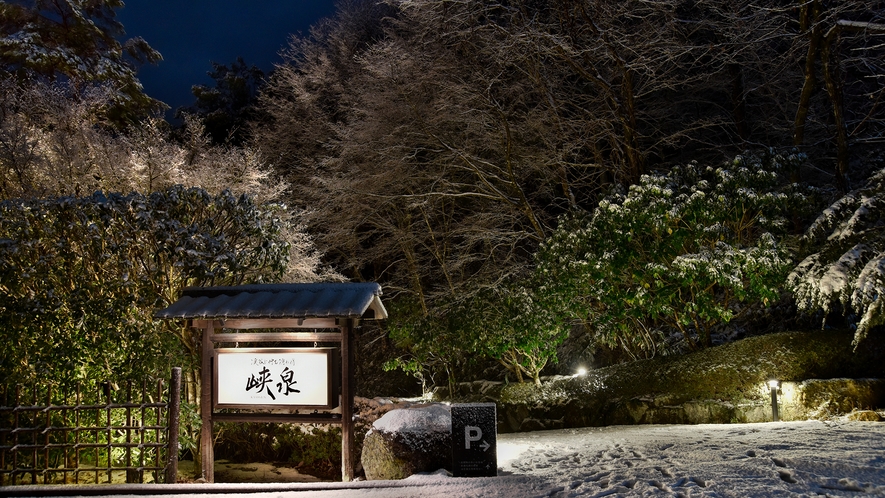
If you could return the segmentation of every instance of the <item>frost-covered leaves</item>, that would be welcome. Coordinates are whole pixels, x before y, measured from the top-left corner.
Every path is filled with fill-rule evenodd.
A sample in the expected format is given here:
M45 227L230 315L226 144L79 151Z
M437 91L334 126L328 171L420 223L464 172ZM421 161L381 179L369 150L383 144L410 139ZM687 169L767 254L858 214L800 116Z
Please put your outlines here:
M692 347L709 345L711 327L731 320L741 303L775 300L790 263L785 251L778 247L774 234L785 230L787 210L807 201L795 187L780 189L778 173L785 165L803 160L798 156L783 157L769 152L762 158L740 157L720 168L704 167L694 164L675 168L666 174L646 175L626 193L616 193L604 199L593 213L573 213L563 219L556 232L545 242L539 254L538 272L547 280L540 290L549 306L577 319L588 319L600 342L633 350L655 351L664 332L679 331Z
M5 349L0 364L3 378L20 380L41 376L57 381L91 376L120 378L141 373L160 366L166 368L173 357L187 356L190 337L182 336L176 346L174 334L162 334L163 325L152 320L152 312L176 299L185 285L234 284L279 278L288 265L289 245L284 236L281 206L257 205L247 196L236 197L226 192L214 197L202 189L178 187L145 196L95 193L92 197L3 202L0 206L0 332Z
M803 240L813 251L789 275L788 284L794 292L799 309L809 311L822 310L825 315L840 305L845 313L852 312L859 317L854 340L855 347L865 338L870 329L885 322L885 310L880 297L885 289L885 231L883 223L885 208L885 168L874 174L863 188L849 193L826 208L806 232Z

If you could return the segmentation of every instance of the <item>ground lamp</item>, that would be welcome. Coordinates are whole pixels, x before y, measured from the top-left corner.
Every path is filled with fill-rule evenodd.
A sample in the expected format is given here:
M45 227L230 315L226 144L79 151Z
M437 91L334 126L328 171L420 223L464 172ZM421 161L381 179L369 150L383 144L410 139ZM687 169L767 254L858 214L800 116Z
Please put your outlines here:
M778 405L777 398L777 392L779 385L779 380L769 380L768 384L770 388L771 397L772 415L772 421L776 422L779 421Z

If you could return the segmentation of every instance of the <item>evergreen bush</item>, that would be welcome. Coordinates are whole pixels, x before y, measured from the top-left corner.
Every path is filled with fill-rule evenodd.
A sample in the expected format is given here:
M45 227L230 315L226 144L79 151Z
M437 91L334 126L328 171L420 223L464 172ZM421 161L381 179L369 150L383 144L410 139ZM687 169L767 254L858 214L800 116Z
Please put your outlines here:
M584 320L598 342L651 357L662 346L667 335L674 332L693 350L711 345L713 327L731 320L750 303L766 304L776 300L791 265L788 253L778 243L778 237L789 230L789 219L809 204L811 192L783 181L781 173L796 168L804 158L796 153L784 156L768 150L762 155L739 156L718 169L693 163L675 168L666 173L646 175L626 192L616 192L603 199L592 213L574 211L563 217L555 233L544 242L538 254L538 274L543 284L537 290L548 308L568 319Z

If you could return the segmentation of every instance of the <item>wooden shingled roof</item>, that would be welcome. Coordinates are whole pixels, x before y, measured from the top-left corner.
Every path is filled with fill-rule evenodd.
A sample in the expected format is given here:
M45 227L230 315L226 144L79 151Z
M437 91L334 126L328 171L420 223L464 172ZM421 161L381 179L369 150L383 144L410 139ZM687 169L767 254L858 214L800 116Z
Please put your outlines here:
M342 318L387 319L387 313L380 299L382 293L379 283L310 283L288 284L261 284L234 286L186 287L178 300L167 307L156 312L154 317L160 319L262 319L285 318Z

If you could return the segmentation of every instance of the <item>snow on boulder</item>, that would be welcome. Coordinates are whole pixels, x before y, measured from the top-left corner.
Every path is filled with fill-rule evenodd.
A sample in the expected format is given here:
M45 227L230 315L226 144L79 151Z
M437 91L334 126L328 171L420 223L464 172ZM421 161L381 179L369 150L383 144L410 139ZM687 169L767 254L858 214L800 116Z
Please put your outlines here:
M437 404L421 405L404 409L395 409L388 412L373 423L373 428L380 431L407 433L451 432L451 414L449 405Z
M374 422L371 430L367 433L363 445L361 461L367 480L403 479L417 473L432 472L442 469L451 470L451 416L449 407L441 404L432 404L391 410Z

